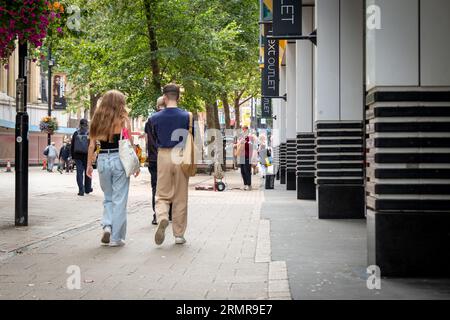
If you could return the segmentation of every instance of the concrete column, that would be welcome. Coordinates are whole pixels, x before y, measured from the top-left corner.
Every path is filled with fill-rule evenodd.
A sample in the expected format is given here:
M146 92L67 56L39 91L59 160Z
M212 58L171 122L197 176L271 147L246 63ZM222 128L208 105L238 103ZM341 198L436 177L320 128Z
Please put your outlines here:
M287 145L286 146L287 138L287 115L286 108L287 108L285 100L278 100L279 105L280 109L280 184L286 184L286 177ZM280 68L280 81L279 92L282 97L286 92L286 65L282 65Z
M274 171L277 175L277 180L279 180L279 174L278 174L280 166L279 150L280 148L280 116L281 118L280 112L279 101L276 99L272 99L272 111L273 115L272 140L272 157L273 161Z
M7 71L2 64L1 66L0 64L0 92L7 93L7 82L8 80L7 75Z
M366 112L367 130L367 198L368 264L380 266L381 276L424 277L447 276L450 268L450 186L450 124L448 119L450 112L450 43L446 40L450 31L450 21L448 17L450 2L446 0L371 0L366 4L379 7L381 15L381 29L368 29L366 42L367 48L367 85L368 91Z
M296 42L287 43L286 52L286 91L287 95L286 110L286 185L287 190L296 190L296 111L296 57Z
M12 97L15 97L15 92L16 74L16 56L15 51L9 58L7 76L8 74L7 85L7 94ZM18 51L17 49L16 52Z
M311 41L299 40L296 43L296 72L297 76L296 87L296 106L297 110L296 119L297 145L297 199L303 199L313 200L316 198L315 175L315 138L313 130L313 126L314 72L313 64L314 46ZM302 29L304 34L310 34L314 29L314 9L311 7L304 7L302 13Z
M316 100L315 112L316 148L316 177L319 218L326 219L333 219L364 218L363 140L363 112L364 108L363 87L363 54L364 14L363 1L357 0L316 0L316 18L318 37L318 41L316 53Z

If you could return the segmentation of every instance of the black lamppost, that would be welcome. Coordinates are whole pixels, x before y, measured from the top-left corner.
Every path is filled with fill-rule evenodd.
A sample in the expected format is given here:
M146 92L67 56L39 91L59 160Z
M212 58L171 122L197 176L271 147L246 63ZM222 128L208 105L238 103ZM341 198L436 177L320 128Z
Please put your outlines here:
M53 97L52 90L52 69L55 63L54 59L52 59L52 56L51 45L49 45L48 50L48 116L51 117L52 113L51 106L52 108L52 95ZM51 136L48 132L47 138L48 142L47 144L50 145L51 143Z
M16 83L16 109L17 113L16 117L15 136L15 226L28 226L28 175L29 143L28 139L29 119L27 112L27 50L28 50L26 41L25 43L19 44L19 77Z

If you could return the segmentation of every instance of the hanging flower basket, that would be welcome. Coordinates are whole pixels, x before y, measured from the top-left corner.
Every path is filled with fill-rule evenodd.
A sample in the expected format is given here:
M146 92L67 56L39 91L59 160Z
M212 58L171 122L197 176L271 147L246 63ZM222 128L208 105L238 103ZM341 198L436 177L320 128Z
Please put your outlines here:
M0 2L0 63L7 65L9 57L15 49L17 39L22 43L29 42L31 53L42 46L45 38L49 35L56 34L54 35L62 34L64 25L67 20L67 14L63 5L57 1L54 2L45 0L9 0Z
M45 116L47 117L42 118L42 119L39 126L41 131L51 135L55 134L53 133L58 130L58 126L57 119L53 117Z

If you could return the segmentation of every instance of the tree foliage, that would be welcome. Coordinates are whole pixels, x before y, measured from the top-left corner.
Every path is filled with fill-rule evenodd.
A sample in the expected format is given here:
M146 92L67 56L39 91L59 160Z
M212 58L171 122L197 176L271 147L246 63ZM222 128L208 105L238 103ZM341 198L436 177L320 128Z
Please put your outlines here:
M93 107L92 100L108 89L119 89L128 95L128 103L133 115L146 115L154 107L156 98L161 94L161 86L170 82L176 82L184 88L182 106L193 111L203 110L206 104L217 107L216 101L225 97L234 99L238 93L242 96L257 94L258 81L258 0L230 0L226 1L212 0L75 0L71 2L81 8L81 31L60 39L54 47L59 70L66 72L77 93L73 103L78 107L88 108Z

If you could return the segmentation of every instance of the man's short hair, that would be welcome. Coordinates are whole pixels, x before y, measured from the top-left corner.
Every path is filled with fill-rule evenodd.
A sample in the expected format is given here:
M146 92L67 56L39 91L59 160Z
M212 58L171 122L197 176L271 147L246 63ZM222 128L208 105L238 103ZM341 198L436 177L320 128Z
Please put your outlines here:
M163 94L167 96L168 99L173 100L178 100L180 96L180 87L177 85L172 83L164 86L163 90Z

